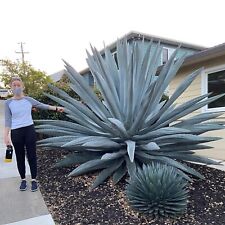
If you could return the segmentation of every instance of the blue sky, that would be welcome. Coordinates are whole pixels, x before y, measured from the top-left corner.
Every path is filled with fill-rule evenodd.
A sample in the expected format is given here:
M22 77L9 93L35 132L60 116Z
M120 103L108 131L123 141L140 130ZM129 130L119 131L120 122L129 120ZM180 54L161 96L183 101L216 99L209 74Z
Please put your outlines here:
M56 72L63 68L62 57L78 70L86 69L86 49L89 49L89 43L101 50L103 43L109 44L125 34L132 30L163 37L191 43L208 47L216 45L225 42L225 31L224 27L225 17L224 9L225 4L223 0L191 0L187 1L175 0L165 1L159 0L157 1L147 0L61 0L0 0L0 7L1 34L0 41L0 59L8 58L13 60L20 59L20 55L15 53L19 48L18 42L25 42L24 49L30 53L24 56L36 69L43 70L49 74Z

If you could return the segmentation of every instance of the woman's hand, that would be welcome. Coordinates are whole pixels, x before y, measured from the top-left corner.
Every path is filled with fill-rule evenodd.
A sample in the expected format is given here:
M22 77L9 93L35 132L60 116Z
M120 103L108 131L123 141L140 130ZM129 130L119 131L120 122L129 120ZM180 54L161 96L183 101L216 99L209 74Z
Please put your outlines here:
M13 145L11 144L12 142L11 143L10 132L10 128L9 127L5 127L4 130L4 142L6 146L9 145Z
M57 105L56 110L58 112L62 112L60 113L64 112L64 107L58 107Z
M11 140L9 136L10 135L5 135L4 138L4 142L6 146L11 145Z
M32 112L37 112L39 110L35 107L32 107Z

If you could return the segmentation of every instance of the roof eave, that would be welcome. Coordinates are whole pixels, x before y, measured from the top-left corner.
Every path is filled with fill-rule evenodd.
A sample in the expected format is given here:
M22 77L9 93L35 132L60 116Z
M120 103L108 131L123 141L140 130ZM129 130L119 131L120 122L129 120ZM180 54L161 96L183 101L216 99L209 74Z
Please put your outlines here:
M225 45L221 46L223 47L217 48L212 48L205 51L200 52L193 55L187 57L184 62L182 66L182 67L187 66L194 64L199 63L212 59L220 57L225 55Z

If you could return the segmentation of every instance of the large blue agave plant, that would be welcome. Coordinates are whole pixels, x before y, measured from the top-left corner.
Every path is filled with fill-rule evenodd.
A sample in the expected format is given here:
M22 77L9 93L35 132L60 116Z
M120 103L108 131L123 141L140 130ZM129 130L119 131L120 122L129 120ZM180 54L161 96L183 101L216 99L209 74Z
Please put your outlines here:
M36 128L40 132L51 136L39 142L39 146L50 148L60 148L73 150L73 153L68 155L55 166L60 167L81 164L71 172L69 176L77 176L95 170L101 170L93 185L95 187L102 183L111 175L115 184L121 180L128 172L130 176L136 171L136 167L154 161L163 163L177 168L182 176L190 180L189 174L202 178L202 174L180 162L185 161L199 162L210 164L217 164L213 161L195 154L193 150L210 149L204 143L217 140L220 138L200 136L205 132L225 128L221 124L207 121L221 115L221 113L206 113L184 119L180 119L221 97L221 95L212 97L208 94L197 97L180 105L176 106L174 102L183 93L196 77L201 73L202 68L187 76L170 97L168 101L162 101L165 90L183 63L185 56L177 57L178 48L173 54L167 63L158 72L158 62L162 48L159 43L155 46L153 41L149 43L147 49L143 42L128 43L126 39L117 41L117 63L109 50L105 48L103 57L94 47L91 54L88 53L87 63L103 98L103 102L98 98L82 76L65 61L67 74L71 82L70 86L81 98L83 103L79 102L58 88L50 86L60 97L47 94L48 97L65 107L65 111L72 122L53 120L41 120Z

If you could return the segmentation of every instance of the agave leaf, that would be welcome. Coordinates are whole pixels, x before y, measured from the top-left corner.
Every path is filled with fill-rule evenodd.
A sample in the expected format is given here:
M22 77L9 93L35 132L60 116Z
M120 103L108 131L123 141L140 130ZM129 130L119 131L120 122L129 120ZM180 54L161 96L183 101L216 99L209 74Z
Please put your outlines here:
M74 153L68 154L66 157L55 164L54 168L64 167L68 167L77 164L81 164L86 162L90 160L96 159L101 157L101 154L97 153L89 152L88 154L86 153L80 152L76 152Z
M126 85L126 81L125 76L127 73L128 56L128 52L127 45L125 45L123 44L127 41L126 40L122 40L117 42L117 54L118 64L119 82L120 86L119 91L120 107L121 106L123 110L121 111L125 112L125 101ZM127 63L122 63L125 62Z
M153 93L151 96L151 108L149 109L154 109L158 103L159 103L162 98L164 92L166 88L172 79L176 74L176 73L185 59L185 55L184 55L177 60L178 61L174 63L174 60L177 54L179 49L177 48L168 61L162 69L160 73L156 82L156 84L154 87Z
M62 136L58 137L52 137L44 139L37 141L38 145L40 142L40 144L42 143L61 142L67 142L75 139L76 138L78 137L76 136Z
M81 97L83 98L86 103L99 117L105 119L103 118L110 117L110 116L109 112L108 112L97 97L93 92L90 87L86 82L83 77L74 70L68 63L64 61L66 65L67 71L67 75L70 79L73 84L70 85L71 88ZM76 86L73 85L75 84Z
M190 127L188 126L184 126L189 129L191 133L197 135L202 134L209 131L216 130L220 130L225 128L223 125L211 124L201 124L197 125L190 125Z
M92 129L90 126L92 125L88 125L88 127L85 121L84 123L84 120L71 113L72 114L66 114L67 117L76 122L76 124L77 124L81 125L85 127L86 126L87 128L92 130L96 132L96 133L101 132L101 128L96 129L93 125ZM111 133L113 133L112 131L111 129Z
M129 173L130 177L133 177L135 175L137 167L135 161L133 162L131 162L130 157L129 159L126 155L125 158L126 164L128 172L128 175Z
M97 140L93 140L87 141L86 139L86 142L82 144L82 146L87 147L95 147L102 148L100 147L105 148L120 148L120 145L118 143L106 138L102 137L101 138L99 137L97 138L95 139Z
M151 41L145 52L144 57L143 55L143 60L139 60L141 61L139 71L137 71L136 81L137 85L137 87L142 87L145 85L146 79L146 78L151 79L151 75L152 76L156 73L150 73L148 77L147 74L149 69L150 63L152 59L153 53L151 56L151 52L153 44L152 45L153 41L152 39ZM143 93L144 89L142 89L134 88L134 106L137 106L139 101L140 103L143 95ZM157 50L158 49L154 50L157 51ZM141 77L142 76L144 77Z
M130 161L133 162L134 160L134 156L135 152L136 142L129 140L125 141L125 142L127 145L127 151Z
M98 88L100 89L104 99L105 103L107 106L107 107L111 113L112 117L114 117L118 119L120 119L122 118L121 113L118 106L119 104L120 103L116 101L111 94L111 91L108 86L106 82L97 71L93 71L93 75L97 83Z
M202 73L203 68L201 68L197 70L192 73L188 76L184 80L178 87L166 103L160 113L161 113L162 117L161 116L159 120L163 120L161 119L165 116L163 114L176 100L190 85L196 78L198 75Z
M118 95L119 91L119 79L118 70L115 60L112 55L109 49L110 48L105 48L105 57L106 63L108 67L109 72L110 70L109 74L113 75L111 76L116 89L116 92ZM118 97L119 99L119 96Z
M217 161L209 159L205 157L199 155L179 154L179 152L175 152L177 153L166 153L165 156L171 157L175 159L187 161L194 162L203 163L209 165L218 165L222 164L217 162Z
M166 143L187 143L185 142L192 143L201 143L213 141L221 139L217 137L205 137L189 134L177 134L175 135L169 135L156 138L152 139L156 142L161 146L161 144Z
M177 169L176 173L177 171L177 175L178 174L181 176L186 180L190 182L193 182L193 179L192 179L186 174L181 170Z
M154 142L149 142L148 144L144 145L141 146L142 149L147 150L153 151L154 150L158 150L161 148Z
M165 152L169 152L184 151L197 150L210 149L214 147L211 146L195 144L188 144L184 145L183 143L177 143L175 144L170 144L162 146L161 147L159 151Z
M97 136L85 136L81 137L75 138L69 142L65 143L62 147L72 147L80 145L78 146L80 146L86 142L87 141L89 141L96 140Z
M195 154L195 152L190 150L186 151L185 150L171 151L163 151L157 150L159 151L150 152L150 153L146 151L143 152L147 152L145 153L150 154L156 156L164 156L168 157L173 158L174 155L174 160L176 155L180 156L183 155L185 156L186 155L190 155Z
M50 129L61 130L70 132L74 132L74 130L69 128L61 128L63 127L47 124L41 124L43 125L38 125L34 127L37 129Z
M155 130L155 127L159 128L164 126L168 125L168 124L173 122L180 118L181 118L198 109L199 109L204 106L224 96L225 94L221 94L207 99L208 100L204 100L195 104L190 107L189 108L185 107L187 109L183 109L184 104L186 107L186 103L185 103L175 109L177 110L175 111L169 115L163 120L166 122L161 122L161 123L157 121L153 126Z
M78 110L69 103L68 102L61 99L52 95L45 93L46 96L53 100L57 102L68 109L73 112L73 116L78 119L81 124L82 125L90 128L93 129L101 130L101 129L96 123L91 120L85 115Z
M209 94L205 94L205 95L200 96L190 100L190 101L184 103L176 108L175 109L173 105L164 112L165 116L164 115L164 120L160 122L157 121L158 115L156 115L153 117L147 122L146 122L144 126L145 128L140 131L140 134L143 134L153 130L157 127L157 129L161 128L166 126L172 122L176 122L177 120L178 119L182 117L183 116L177 116L179 117L175 118L176 115L183 112L184 110L189 109L198 102L202 101L204 99L209 96ZM156 126L160 125L163 124L160 128ZM171 109L172 106L172 111ZM160 111L159 112L160 114Z
M143 104L141 108L139 110L130 129L129 128L129 133L134 134L135 134L138 128L142 124L145 119L145 115L148 110L149 106L151 105L151 101L147 98L150 97L152 93L150 91L147 96L142 103ZM156 83L155 82L151 84L151 86L155 86Z
M101 89L102 94L106 97L105 100L109 99L108 100L108 105L110 102L110 105L115 103L116 107L113 111L117 111L115 112L118 113L119 118L121 119L121 112L118 112L120 111L116 109L120 109L119 106L119 98L117 93L115 84L113 81L112 77L107 75L111 72L108 68L107 65L98 51L94 48L92 48L93 53L93 57L91 57L89 53L88 57L88 61L86 62L90 63L89 62L97 66L98 67L94 67L90 66L91 69L92 67L92 73L95 77L96 81ZM109 89L111 93L111 97L110 97L108 95L108 91ZM111 101L111 99L112 97L113 101ZM105 94L105 90L107 90L106 92ZM98 75L95 74L97 73Z
M57 93L66 100L70 103L78 110L85 115L92 121L98 125L98 126L103 128L107 130L111 130L109 129L111 128L107 127L107 124L103 123L96 115L83 104L69 96L68 94L63 91L62 91L58 88L52 85L49 85L50 88ZM105 122L107 122L106 120Z
M174 166L174 167L182 170L187 173L191 174L201 179L205 178L200 173L195 170L180 163L170 158L166 157L158 156L154 156L147 154L143 152L137 152L137 157L140 157L143 161L143 159L148 163L153 161L157 161L168 164L169 165Z
M36 145L39 147L54 147L58 149L58 148L62 149L61 146L66 143L64 142L53 142L55 143L51 142L49 143L45 143ZM52 150L52 148L44 148L47 149Z
M182 57L176 58L178 53L180 50L180 46L176 48L176 49L170 57L170 58L167 63L170 64L170 60L172 61L172 65L174 66L170 66L168 73L165 77L165 81L164 81L162 86L161 87L161 91L164 92L169 84L176 75L178 71L183 63L187 55L187 53L184 53L180 56Z
M78 176L88 172L94 171L98 169L101 169L106 168L113 164L113 162L112 160L108 160L94 159L82 164L72 171L68 176Z
M114 172L113 177L113 183L116 184L126 175L127 171L126 165L124 164L123 164Z
M153 75L154 77L158 68L158 63L157 61L161 55L162 51L162 47L160 45L160 41L159 41L156 46L151 58L149 60L149 65L148 69L147 74L145 74L146 81L145 82L143 92L142 98L146 93L146 92L148 89L150 85L153 80Z
M61 130L69 132L78 132L82 134L90 135L95 136L93 135L100 136L112 136L108 133L103 133L99 131L94 130L83 126L79 124L71 123L73 122L61 121L54 120L50 121L46 121L43 125L39 125L35 126L37 130L38 129L50 129ZM48 126L47 124L48 122Z
M160 102L156 107L156 108L151 111L147 111L146 114L147 115L148 115L146 119L142 121L144 122L142 123L149 123L147 122L152 121L153 117L155 121L157 119L155 119L158 114L161 110L164 105L165 105L166 101L167 100ZM172 110L170 111L174 110L175 106L174 104L169 110Z
M189 109L184 110L184 112L182 113L180 113L179 118L180 118L187 115L189 113L201 108L202 107L214 101L215 101L220 98L224 96L225 94L222 94L212 97L209 98L200 102L199 102L188 110Z
M130 61L128 65L127 74L126 88L127 92L125 95L126 97L125 104L126 102L125 112L126 122L126 126L130 124L133 120L133 103L134 105L133 99L135 83L134 76L135 70L137 69L135 65L134 63L133 65L133 60L137 60L133 58L137 57L136 56L135 51L132 55L131 53Z
M72 135L75 133L73 132L61 130L49 129L46 128L42 129L39 128L39 129L34 130L38 133L47 134L45 135L53 136L57 136L68 135Z
M175 125L177 127L184 127L182 126L192 125L203 122L207 120L213 119L218 117L224 114L223 112L213 112L209 113L205 113L197 115L187 119L180 122Z
M120 167L124 160L125 159L121 159L117 161L109 167L101 171L98 176L95 180L93 184L91 189L93 189L100 185L101 184L115 171Z
M101 159L115 159L120 158L126 154L127 153L126 150L120 150L120 151L113 153L106 153L103 155L102 155Z
M124 128L124 124L119 120L114 118L108 118L108 119L114 126L115 128L116 126L116 131L117 129L119 133L124 137L128 137L128 135L125 126Z
M79 126L81 126L80 124L76 124L72 122L67 121L55 120L34 120L34 122L39 124L46 125L52 125L57 126L61 128L68 128L73 130L73 129L77 130Z
M136 135L133 137L135 141L136 140L143 140L148 139L146 140L152 139L158 137L159 137L175 134L186 134L191 132L188 129L176 127L165 127L163 128L159 128L158 130L154 130L142 135Z

